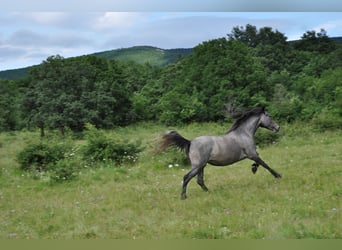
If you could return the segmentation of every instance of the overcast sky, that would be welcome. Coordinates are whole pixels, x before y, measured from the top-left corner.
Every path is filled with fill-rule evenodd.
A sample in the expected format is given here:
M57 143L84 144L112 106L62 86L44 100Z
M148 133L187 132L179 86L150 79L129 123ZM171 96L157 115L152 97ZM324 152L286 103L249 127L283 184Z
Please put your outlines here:
M10 11L0 12L0 70L19 68L41 63L49 56L58 54L64 57L68 57L92 53L101 51L140 45L148 45L166 49L173 48L188 48L193 47L204 41L217 38L224 37L237 25L242 26L250 24L260 27L269 26L285 34L289 40L299 39L307 30L314 30L318 31L323 27L327 32L328 36L342 36L342 12L145 12L97 12L68 10L60 12L45 12L22 11L16 12Z

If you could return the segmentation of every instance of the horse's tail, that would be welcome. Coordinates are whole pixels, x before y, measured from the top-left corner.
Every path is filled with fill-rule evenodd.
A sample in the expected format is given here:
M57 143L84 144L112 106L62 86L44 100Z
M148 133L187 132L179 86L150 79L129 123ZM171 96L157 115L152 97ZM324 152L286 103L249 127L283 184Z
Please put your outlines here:
M186 155L188 155L191 142L183 137L176 131L168 131L167 133L163 135L162 140L162 142L160 146L160 150L163 151L167 148L173 146L185 151Z

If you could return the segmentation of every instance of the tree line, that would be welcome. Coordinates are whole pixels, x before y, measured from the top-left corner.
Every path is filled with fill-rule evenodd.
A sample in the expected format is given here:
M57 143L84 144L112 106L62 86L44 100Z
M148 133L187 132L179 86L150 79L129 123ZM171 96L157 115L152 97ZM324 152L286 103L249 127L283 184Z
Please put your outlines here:
M117 126L122 126L141 121L155 121L170 125L194 122L226 120L228 112L238 109L263 105L280 121L291 122L298 120L317 123L323 128L342 128L342 46L329 38L325 30L319 32L308 31L297 41L289 42L284 34L269 27L258 28L249 24L235 27L226 37L205 41L195 47L190 55L164 67L154 67L148 64L143 65L132 62L123 62L92 56L84 56L66 59L58 55L49 57L39 65L31 68L27 77L19 80L0 80L0 131L19 130L25 128L33 129L39 128L43 137L46 129L58 129L63 135L67 129L76 132L83 131L85 124L89 123L98 128L108 129Z

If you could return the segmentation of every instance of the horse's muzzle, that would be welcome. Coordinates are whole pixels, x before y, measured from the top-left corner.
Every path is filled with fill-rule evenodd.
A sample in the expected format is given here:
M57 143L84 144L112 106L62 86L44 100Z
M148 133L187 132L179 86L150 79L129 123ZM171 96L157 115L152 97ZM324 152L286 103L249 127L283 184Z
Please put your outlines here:
M277 126L273 128L273 130L275 133L279 132L280 128L280 126Z

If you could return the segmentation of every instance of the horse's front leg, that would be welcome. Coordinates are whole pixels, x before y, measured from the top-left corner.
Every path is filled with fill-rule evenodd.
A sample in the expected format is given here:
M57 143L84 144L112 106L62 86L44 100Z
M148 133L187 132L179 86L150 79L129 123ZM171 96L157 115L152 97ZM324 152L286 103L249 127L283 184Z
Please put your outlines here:
M252 164L252 171L254 175L257 171L259 166L259 164L257 164L256 162Z
M281 178L281 175L267 165L260 157L256 155L257 156L253 156L249 158L254 161L256 162L253 164L253 168L252 170L254 173L254 169L257 169L257 166L255 165L261 165L265 168L276 178ZM255 171L256 173L256 170Z

